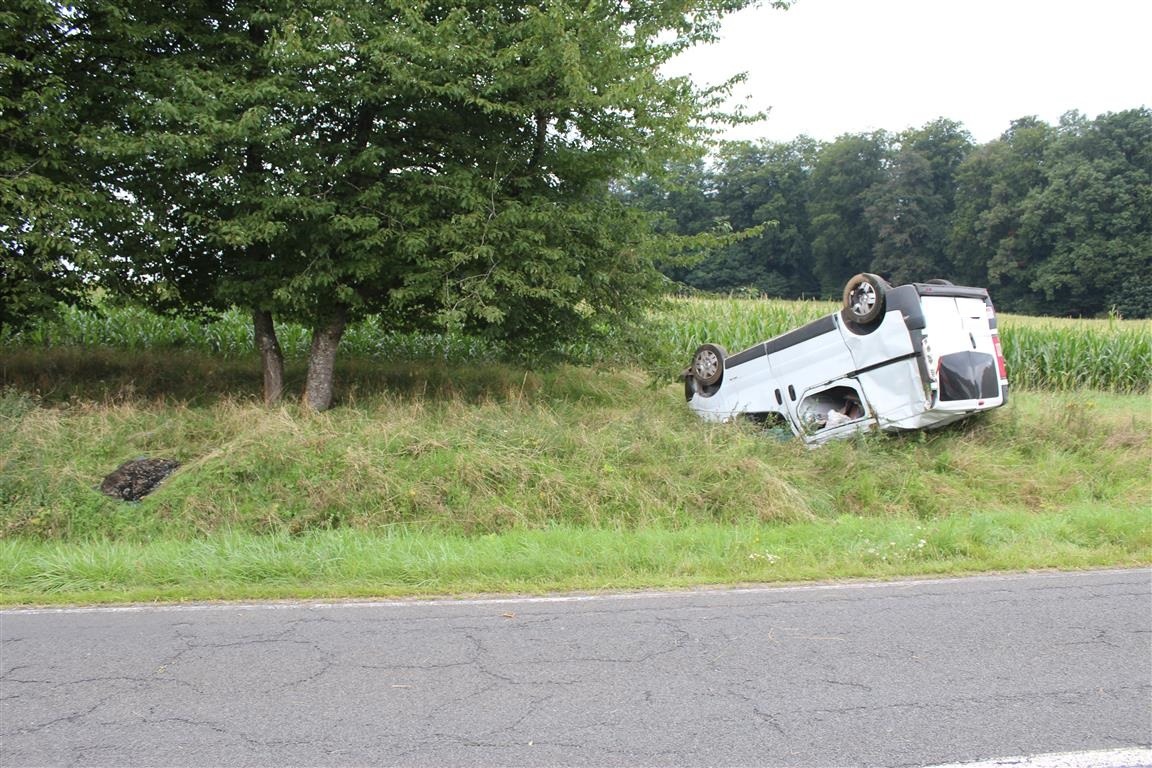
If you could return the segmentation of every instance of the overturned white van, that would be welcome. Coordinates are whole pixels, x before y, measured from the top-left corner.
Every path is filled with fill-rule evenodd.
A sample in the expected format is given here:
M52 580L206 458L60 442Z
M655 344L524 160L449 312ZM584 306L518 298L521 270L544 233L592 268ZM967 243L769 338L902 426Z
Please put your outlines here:
M684 374L685 394L690 407L706 420L725 421L738 417L785 425L810 445L871 430L890 432L935 428L1006 404L1008 384L993 305L985 288L957 286L942 279L893 287L877 275L859 274L846 283L842 310L729 356L723 348L714 344L701 344Z

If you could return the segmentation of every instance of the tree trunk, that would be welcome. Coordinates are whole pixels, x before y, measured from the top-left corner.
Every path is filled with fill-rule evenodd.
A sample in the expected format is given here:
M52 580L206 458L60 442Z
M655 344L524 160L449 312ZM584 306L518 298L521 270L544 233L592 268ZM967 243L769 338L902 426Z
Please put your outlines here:
M261 356L263 376L263 394L265 405L272 406L277 405L282 398L284 377L284 361L282 351L277 338L271 312L255 308L253 312L254 330L254 339Z
M334 365L337 350L347 322L346 310L341 309L325 324L313 327L312 340L309 352L308 366L304 396L304 404L313 410L324 411L331 407L334 384Z

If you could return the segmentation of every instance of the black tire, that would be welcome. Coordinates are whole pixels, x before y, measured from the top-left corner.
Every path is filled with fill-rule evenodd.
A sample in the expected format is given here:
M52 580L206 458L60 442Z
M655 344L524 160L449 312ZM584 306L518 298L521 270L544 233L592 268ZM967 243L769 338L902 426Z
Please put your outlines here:
M703 344L697 348L693 356L690 370L692 375L700 385L706 387L715 385L723 378L724 362L727 355L723 347L712 344Z
M850 279L846 284L843 295L843 314L846 320L861 325L869 325L881 317L885 310L885 295L889 284L877 275L862 272Z
M935 278L927 281L926 280L926 284L932 285L945 286L952 286L955 284L948 280L940 278Z

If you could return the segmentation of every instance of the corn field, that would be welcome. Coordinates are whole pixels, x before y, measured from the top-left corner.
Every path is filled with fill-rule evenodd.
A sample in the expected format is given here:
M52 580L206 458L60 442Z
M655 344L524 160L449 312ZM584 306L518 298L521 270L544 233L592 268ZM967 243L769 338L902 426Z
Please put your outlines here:
M1000 325L1003 348L1011 384L1024 388L1053 390L1092 389L1120 392L1147 392L1152 384L1152 325L1147 321L1081 321L1042 319L1003 315Z
M0 346L49 347L101 347L128 350L184 349L201 351L227 358L241 358L254 354L254 325L248 313L233 309L213 319L202 320L160 315L139 307L106 308L96 311L65 307L53 320L36 323L19 332L0 335ZM460 334L440 333L402 333L386 328L379 317L371 317L349 327L341 343L341 351L352 356L425 359L432 358L470 360L497 356L499 351L491 342ZM286 358L305 357L311 341L308 329L298 324L279 322L275 331Z
M668 299L635 328L605 330L600 338L562 347L556 352L577 363L594 365L639 366L667 379L685 366L696 346L706 341L722 345L732 353L838 310L835 302L695 297ZM1128 393L1146 393L1152 384L1152 324L1146 321L1039 318L999 314L999 327L1011 385L1028 389L1057 390L1089 389ZM211 321L166 317L139 308L109 308L98 311L65 308L55 319L34 324L20 332L0 335L0 347L101 347L125 350L190 349L226 358L242 358L254 354L252 323L248 315L235 309ZM402 333L385 327L379 318L372 317L348 328L340 349L345 356L397 360L443 360L466 363L500 359L504 351L494 342L457 333ZM285 355L290 358L305 356L310 340L306 327L281 323L276 329Z
M1152 323L1140 320L1039 318L998 313L998 325L1011 386L1029 389L1064 391L1078 389L1091 389L1124 393L1148 392L1152 383ZM695 298L672 300L651 318L662 347L674 351L685 366L697 344L707 341L725 346L729 352L735 352L839 309L835 302Z

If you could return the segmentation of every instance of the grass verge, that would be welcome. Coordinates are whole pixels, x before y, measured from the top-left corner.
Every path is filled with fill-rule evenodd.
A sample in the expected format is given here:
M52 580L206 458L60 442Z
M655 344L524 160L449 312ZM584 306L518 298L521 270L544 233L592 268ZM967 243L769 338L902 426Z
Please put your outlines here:
M36 604L229 600L267 598L338 598L614 590L952 574L1006 570L1146 565L1152 540L1147 516L1134 510L1080 507L1055 513L983 512L928 521L905 518L879 519L853 516L784 524L694 525L675 530L647 527L628 531L566 527L468 536L399 528L386 533L345 530L315 532L302 536L221 533L195 540L54 542L0 541L0 590L5 604Z
M749 425L702 424L687 410L677 386L653 386L644 374L565 367L535 373L495 366L399 368L351 360L341 373L347 385L340 408L318 415L289 407L270 410L225 390L189 402L155 399L121 388L113 398L44 400L19 389L0 393L0 601L6 604L410 595L619 589L1029 569L1143 565L1152 562L1152 412L1146 395L1014 392L1009 407L938 432L859 439L810 450ZM122 461L142 456L179 459L181 469L141 503L119 503L94 489ZM171 375L158 358L147 375Z

